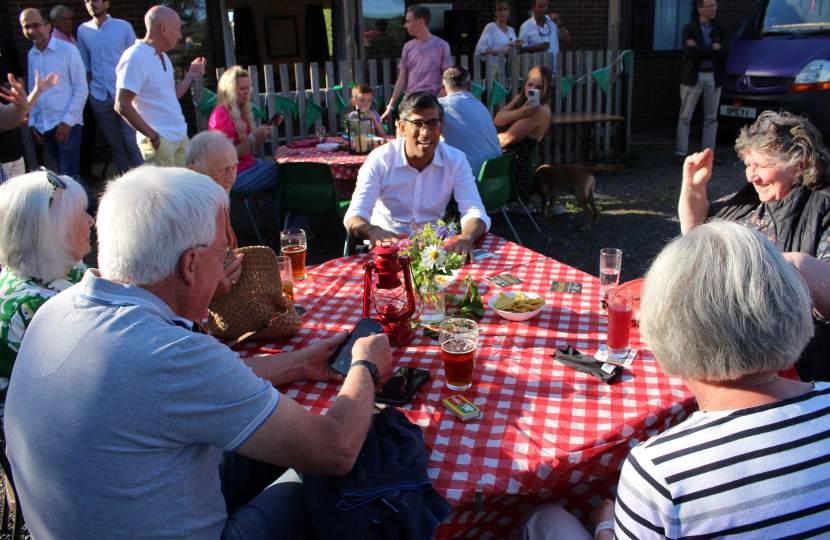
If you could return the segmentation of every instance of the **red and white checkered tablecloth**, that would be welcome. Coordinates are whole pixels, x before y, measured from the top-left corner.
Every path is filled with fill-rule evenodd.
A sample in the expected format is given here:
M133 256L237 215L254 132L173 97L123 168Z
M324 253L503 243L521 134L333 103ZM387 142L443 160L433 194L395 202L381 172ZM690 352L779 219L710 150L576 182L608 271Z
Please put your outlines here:
M482 320L472 388L461 394L482 409L482 418L461 422L441 405L441 400L457 393L446 388L439 346L420 332L409 346L394 350L395 367L406 366L430 370L430 379L404 410L410 419L422 427L429 454L429 474L438 492L449 500L455 510L438 529L436 538L504 538L515 525L524 508L544 502L558 502L582 519L606 497L613 497L622 464L632 447L680 421L696 409L696 403L681 381L665 376L654 359L639 352L632 368L624 370L614 385L603 384L588 375L567 368L551 359L554 349L572 345L586 354L594 354L606 338L607 319L598 313L599 298L597 278L489 234L478 245L497 256L466 267L478 283L485 302L499 290L483 278L507 272L525 282L506 289L543 294L548 302L540 315L526 322L508 322L490 310ZM244 357L301 347L355 325L361 316L363 265L371 255L337 259L310 269L308 280L294 283L297 303L307 308L302 332L293 339L272 343L251 341L235 347ZM340 388L330 383L295 383L279 389L314 413L326 412ZM582 283L582 294L549 293L551 280ZM474 512L475 489L477 481L483 483L483 511ZM631 346L641 348L639 331L633 328Z
M324 163L330 165L338 187L338 194L342 201L351 200L356 184L358 171L369 155L352 155L347 151L340 151L328 152L317 149L316 146L306 147L299 147L292 145L278 147L273 158L279 163L298 162L307 162ZM346 140L340 137L327 137L323 141L343 144L347 144Z

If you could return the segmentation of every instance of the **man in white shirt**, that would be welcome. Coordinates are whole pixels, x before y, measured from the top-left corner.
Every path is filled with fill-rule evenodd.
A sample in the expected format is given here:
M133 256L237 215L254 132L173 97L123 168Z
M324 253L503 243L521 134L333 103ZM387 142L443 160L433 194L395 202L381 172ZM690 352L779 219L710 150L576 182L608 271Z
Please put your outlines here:
M153 6L145 16L146 36L124 52L116 69L117 77L116 86L115 109L137 132L137 142L145 162L163 166L186 167L184 153L188 142L187 126L178 101L185 93L193 81L205 74L205 59L200 57L192 62L184 79L176 85L173 66L166 52L175 48L176 44L181 37L181 20L174 10L163 6Z
M473 262L473 245L489 228L490 222L480 198L469 164L464 153L440 142L443 125L443 108L435 96L428 92L416 92L406 96L400 106L401 119L398 126L403 136L373 151L359 172L357 186L344 222L349 235L368 240L373 248L388 240L394 242L409 235L411 220L419 226L442 219L450 199L454 196L461 215L461 233L455 243L448 247L448 251L466 255L469 261Z
M532 4L533 10L533 16L520 26L519 40L524 40L520 52L525 53L545 52L558 53L560 39L565 42L570 42L570 34L561 22L558 13L547 14L548 6L548 0L534 0Z
M136 37L132 25L125 21L113 18L106 13L110 2L103 0L85 0L86 8L93 18L78 28L78 48L86 68L89 85L89 102L97 121L105 135L111 151L113 161L121 174L144 163L136 141L136 132L114 109L116 90L116 68L124 51L135 43Z
M44 145L57 166L58 173L80 179L80 147L83 110L88 94L88 90L84 66L77 47L51 36L51 25L40 10L29 8L20 13L20 21L25 37L34 43L28 54L28 74L29 88L35 88L36 73L54 73L60 77L57 84L33 106L30 112L29 126L35 140Z

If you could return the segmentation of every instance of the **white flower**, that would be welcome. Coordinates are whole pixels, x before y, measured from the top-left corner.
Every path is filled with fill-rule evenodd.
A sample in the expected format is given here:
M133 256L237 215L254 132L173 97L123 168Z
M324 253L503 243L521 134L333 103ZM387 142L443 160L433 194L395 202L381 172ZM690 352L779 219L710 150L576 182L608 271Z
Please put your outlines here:
M421 263L426 267L432 269L443 267L446 257L446 253L440 245L429 245L421 253Z

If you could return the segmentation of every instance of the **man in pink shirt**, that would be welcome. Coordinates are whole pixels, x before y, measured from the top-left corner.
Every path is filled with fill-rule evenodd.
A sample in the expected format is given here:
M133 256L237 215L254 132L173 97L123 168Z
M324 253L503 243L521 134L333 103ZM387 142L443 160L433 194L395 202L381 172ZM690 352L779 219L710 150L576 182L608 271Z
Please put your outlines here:
M427 7L418 5L408 8L405 18L404 26L409 34L415 38L404 45L399 66L400 70L391 99L385 111L381 117L381 122L388 122L396 108L396 104L402 92L406 89L406 95L418 91L426 91L436 96L441 92L443 71L453 66L449 44L441 39L432 35L429 30L429 24L431 20L431 12Z
M50 18L53 27L52 36L58 39L72 44L77 46L77 40L72 36L73 24L73 14L72 10L65 6L61 5L57 5L50 11Z

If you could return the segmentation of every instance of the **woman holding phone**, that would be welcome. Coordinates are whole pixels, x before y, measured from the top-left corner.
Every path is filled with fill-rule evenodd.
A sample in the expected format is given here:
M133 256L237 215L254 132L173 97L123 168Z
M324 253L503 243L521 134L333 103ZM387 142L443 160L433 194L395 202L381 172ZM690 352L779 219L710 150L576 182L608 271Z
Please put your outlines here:
M278 206L278 195L277 162L253 158L252 149L262 146L270 134L282 121L282 116L278 115L269 123L256 127L254 123L250 98L252 90L250 74L239 66L234 66L224 72L219 80L217 90L217 105L209 118L208 129L222 132L234 143L238 158L238 166L233 191L271 190L275 219L279 223Z
M543 65L536 65L527 73L523 90L508 104L498 112L494 120L495 125L509 128L498 135L504 153L516 153L514 177L519 188L526 187L529 175L534 171L530 171L531 153L536 143L543 138L549 127L551 118L550 99L550 90L552 82L552 71Z

